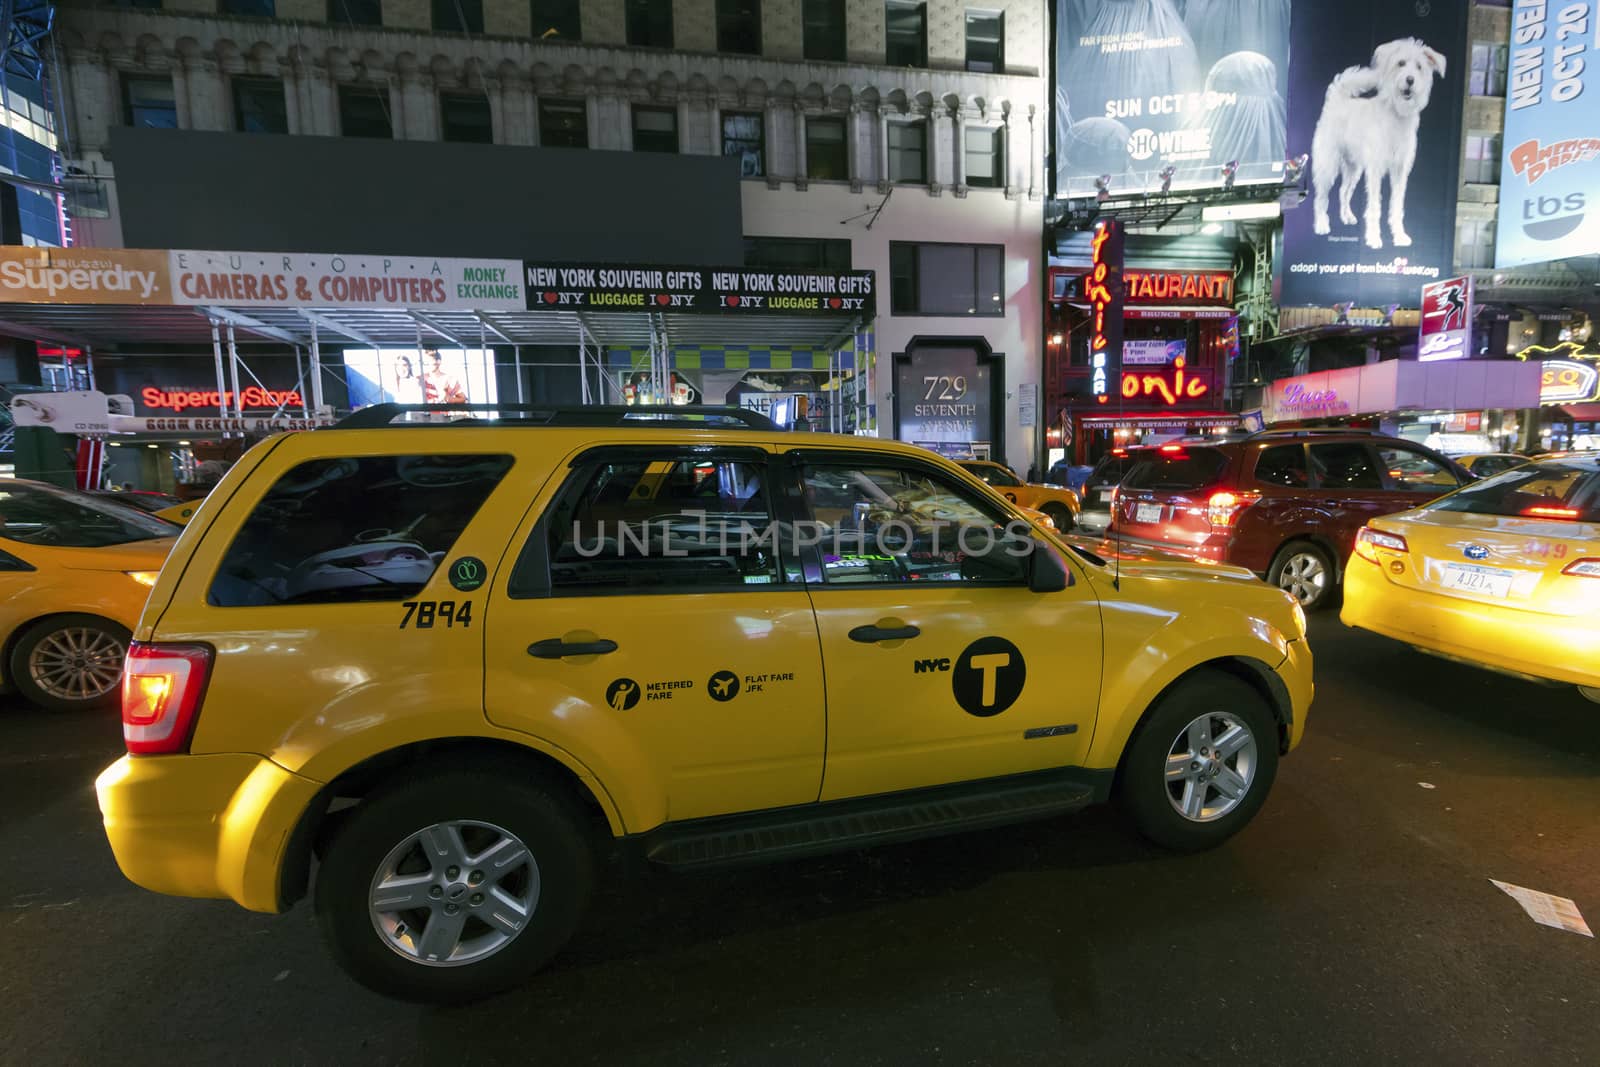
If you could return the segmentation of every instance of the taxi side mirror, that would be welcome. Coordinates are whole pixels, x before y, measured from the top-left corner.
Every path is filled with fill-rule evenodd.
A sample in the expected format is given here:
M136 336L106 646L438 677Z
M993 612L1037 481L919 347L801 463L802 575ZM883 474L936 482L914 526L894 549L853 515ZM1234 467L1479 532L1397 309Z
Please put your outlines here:
M1061 592L1072 584L1072 578L1065 562L1056 550L1035 539L1033 550L1029 556L1029 589L1037 593Z

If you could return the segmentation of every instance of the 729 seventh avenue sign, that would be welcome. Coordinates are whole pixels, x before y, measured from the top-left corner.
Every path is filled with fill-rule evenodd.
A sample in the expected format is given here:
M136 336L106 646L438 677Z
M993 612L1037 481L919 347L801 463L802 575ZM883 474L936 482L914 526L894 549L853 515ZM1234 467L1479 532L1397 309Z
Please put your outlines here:
M620 265L542 264L525 263L526 304L530 310L573 311L662 311L712 313L873 316L875 309L875 274L871 271L816 272L804 271L778 271L758 268L634 267Z

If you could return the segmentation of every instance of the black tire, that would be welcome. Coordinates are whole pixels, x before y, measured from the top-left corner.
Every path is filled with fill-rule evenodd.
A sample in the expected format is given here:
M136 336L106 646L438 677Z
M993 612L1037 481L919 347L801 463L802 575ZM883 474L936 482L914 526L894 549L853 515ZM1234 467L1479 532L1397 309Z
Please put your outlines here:
M86 711L112 707L120 702L120 674L131 636L130 632L119 624L99 616L71 612L39 620L22 631L12 648L8 669L9 678L23 698L34 705L56 711ZM82 678L94 677L108 684L106 688L83 696L70 695L77 684L62 676L53 684L47 676L42 684L34 676L35 669L45 670L47 664L43 658L62 648L63 642L75 644L92 656L94 666L85 668Z
M1274 780L1279 759L1279 733L1276 720L1264 698L1252 686L1224 672L1207 669L1186 676L1160 698L1137 729L1119 771L1117 797L1144 836L1172 850L1193 851L1214 847L1244 827L1262 807ZM1183 783L1169 783L1166 777L1169 756L1190 723L1207 714L1223 715L1246 728L1254 740L1252 773L1236 806L1203 822L1188 818L1174 806L1187 796ZM1241 755L1235 754L1231 766L1237 774ZM1216 800L1221 805L1222 794L1208 791Z
M1041 507L1041 512L1051 519L1057 531L1064 533L1073 529L1076 524L1072 511L1065 505L1053 502Z
M1323 610L1333 605L1339 592L1340 578L1337 565L1325 549L1309 541L1300 540L1286 543L1275 556L1268 572L1268 583L1290 592L1307 612ZM1320 568L1322 579L1319 586L1307 581L1308 573L1302 569L1308 563Z
M437 1003L459 1003L483 998L526 980L561 949L579 924L590 894L594 861L582 811L558 792L505 774L461 769L411 779L358 804L325 845L315 887L315 907L320 928L337 962L357 981L376 992L406 1000ZM520 839L537 865L538 893L528 922L501 948L477 962L446 966L420 962L391 946L377 926L368 904L373 882L389 853L412 835L435 824L455 820L491 823Z

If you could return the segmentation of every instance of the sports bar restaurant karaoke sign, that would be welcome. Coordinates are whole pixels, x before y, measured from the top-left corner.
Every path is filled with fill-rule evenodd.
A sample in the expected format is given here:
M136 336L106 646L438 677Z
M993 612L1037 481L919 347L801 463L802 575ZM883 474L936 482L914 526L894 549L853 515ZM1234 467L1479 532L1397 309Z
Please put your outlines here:
M743 268L651 267L587 264L543 264L525 263L525 280L529 310L562 311L662 311L702 313L872 316L875 312L875 276L872 271L810 272Z

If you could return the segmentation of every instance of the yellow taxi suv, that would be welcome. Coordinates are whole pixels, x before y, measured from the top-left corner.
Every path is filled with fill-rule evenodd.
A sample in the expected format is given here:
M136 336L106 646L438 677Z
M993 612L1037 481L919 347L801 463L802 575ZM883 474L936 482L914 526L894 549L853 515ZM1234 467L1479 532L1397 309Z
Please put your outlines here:
M1348 564L1342 621L1449 659L1543 682L1577 686L1586 697L1600 703L1600 455L1533 462L1468 486L1417 509L1373 520L1358 533L1354 557Z
M580 919L602 857L619 852L677 869L775 859L1044 818L1116 796L1148 837L1175 850L1214 846L1242 828L1265 803L1281 757L1301 740L1314 690L1303 615L1293 600L1241 570L1175 562L1109 561L1056 540L955 464L912 446L866 438L777 432L756 412L588 408L499 411L499 417L395 424L414 413L381 404L331 429L281 435L246 452L191 520L152 591L128 658L122 709L127 754L97 779L105 830L125 876L151 890L279 913L309 893L330 951L355 979L389 995L429 1001L468 1000L519 982L558 951Z
M1074 529L1081 504L1078 494L1066 487L1025 482L1004 465L990 461L962 461L959 465L992 487L1009 501L1023 508L1042 513L1049 518L1055 529L1064 532Z
M51 710L78 711L115 705L129 637L179 528L146 513L108 499L24 480L0 480L0 682L33 704Z

